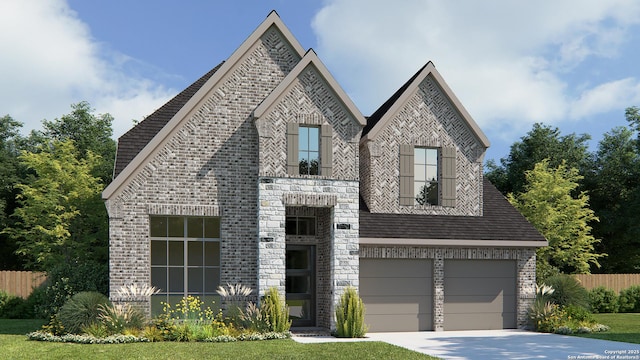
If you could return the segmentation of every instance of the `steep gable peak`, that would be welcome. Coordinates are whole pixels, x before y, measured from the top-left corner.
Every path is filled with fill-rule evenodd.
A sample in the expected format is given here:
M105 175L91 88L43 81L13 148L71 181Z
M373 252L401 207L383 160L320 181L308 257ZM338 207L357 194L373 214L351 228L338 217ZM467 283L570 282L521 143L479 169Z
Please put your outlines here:
M253 112L254 119L258 119L269 111L287 91L301 73L311 66L319 73L328 85L335 93L346 109L357 122L362 126L366 125L366 121L364 117L357 107L331 74L319 58L313 49L309 49L300 61L294 68L285 78L257 108Z
M370 116L369 116L361 138L361 143L374 140L377 135L389 122L408 100L422 82L428 77L432 78L458 113L463 121L465 121L475 136L485 148L489 147L490 143L488 139L444 80L431 61L430 61L421 68L404 84L381 106Z
M276 28L300 59L305 55L304 49L295 37L282 21L277 12L273 9L266 18L232 54L229 58L200 79L205 81L196 81L190 91L182 92L181 95L191 95L187 98L172 102L179 107L165 113L171 120L163 119L164 124L156 123L155 128L148 137L134 138L130 141L142 141L142 143L131 146L131 153L127 155L127 159L123 158L122 167L117 169L116 177L105 189L102 194L103 199L109 199L126 186L174 134L178 132L183 122L188 118L190 113L203 101L209 92L237 67L239 63L258 41L272 28ZM153 121L147 122L147 127L152 128Z

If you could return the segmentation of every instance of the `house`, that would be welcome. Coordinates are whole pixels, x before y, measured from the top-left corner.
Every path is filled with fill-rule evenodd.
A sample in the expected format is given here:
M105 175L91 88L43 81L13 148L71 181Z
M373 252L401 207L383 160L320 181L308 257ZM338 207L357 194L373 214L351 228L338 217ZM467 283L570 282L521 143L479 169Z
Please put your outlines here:
M116 288L127 284L152 285L162 289L147 305L150 312L159 312L161 301L175 302L188 294L200 296L204 301L217 300L216 286L239 282L257 290L255 299L273 285L285 296L295 326L334 328L333 309L345 287L357 287L367 307L367 319L372 331L441 330L515 328L526 323L526 309L535 296L535 248L547 245L545 240L483 176L482 160L490 143L430 62L425 65L368 119L363 116L313 51L305 50L273 11L231 56L119 138L113 182L102 192L110 218L110 287L114 298Z

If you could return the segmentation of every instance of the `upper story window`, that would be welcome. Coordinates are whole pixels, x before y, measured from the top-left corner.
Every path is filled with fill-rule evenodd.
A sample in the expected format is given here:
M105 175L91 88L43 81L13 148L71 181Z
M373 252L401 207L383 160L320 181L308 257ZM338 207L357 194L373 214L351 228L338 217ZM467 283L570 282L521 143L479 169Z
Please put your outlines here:
M319 175L320 157L320 132L318 127L306 126L299 126L299 135L298 139L299 145L298 147L299 175Z
M456 206L456 159L457 153L455 147L430 148L424 147L416 147L410 144L402 144L399 148L399 205L404 206L437 206L452 207Z
M438 205L439 189L438 174L438 150L434 148L414 148L414 192L416 205Z
M291 122L287 124L287 131L286 135L287 141L287 156L286 163L287 174L291 176L307 175L320 175L328 178L333 176L332 162L333 164L333 154L332 135L333 131L331 125L325 124L318 126Z

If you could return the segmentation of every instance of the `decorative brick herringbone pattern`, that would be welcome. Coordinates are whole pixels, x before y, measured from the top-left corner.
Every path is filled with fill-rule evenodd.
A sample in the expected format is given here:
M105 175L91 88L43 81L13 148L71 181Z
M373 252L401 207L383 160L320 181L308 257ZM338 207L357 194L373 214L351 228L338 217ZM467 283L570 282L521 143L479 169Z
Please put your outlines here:
M271 111L257 120L257 125L260 135L260 176L266 176L289 177L286 170L286 127L288 122L296 122L300 124L315 125L330 124L333 130L332 138L333 150L333 172L332 179L347 180L357 180L359 175L358 168L358 144L361 127L348 113L338 98L314 67L310 65L301 74L296 81L281 98L280 102L273 107ZM323 176L310 176L315 179Z
M417 90L393 117L386 127L376 136L375 140L362 147L362 175L361 192L371 212L382 213L407 213L478 216L482 215L482 156L484 148L433 79L429 76L422 82ZM434 147L455 147L457 151L456 168L456 193L457 199L455 207L432 206L400 206L398 201L399 195L399 148L401 144L411 144L415 146Z
M277 29L271 27L235 67L189 114L185 122L173 132L122 191L106 203L110 216L110 287L113 291L123 285L133 283L150 284L149 214L196 216L216 214L221 215L221 283L242 283L256 289L258 276L257 227L258 135L250 115L253 110L284 78L300 59Z

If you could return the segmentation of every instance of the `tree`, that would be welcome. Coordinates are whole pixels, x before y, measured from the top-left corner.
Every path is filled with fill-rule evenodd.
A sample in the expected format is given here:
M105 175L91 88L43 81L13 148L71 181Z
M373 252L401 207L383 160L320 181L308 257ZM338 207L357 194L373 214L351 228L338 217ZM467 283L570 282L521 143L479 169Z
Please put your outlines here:
M8 215L12 214L16 206L15 198L18 192L14 185L25 175L20 164L18 158L20 145L22 141L19 131L23 124L15 120L11 116L7 115L0 118L0 231L11 225L11 219ZM7 235L0 232L0 269L9 270L21 270L20 261L13 254L17 247L15 243Z
M526 183L525 172L534 169L534 165L548 158L550 167L558 167L564 160L569 168L578 168L583 175L590 166L590 155L588 148L589 135L585 134L580 135L572 134L561 136L559 129L537 123L519 142L515 142L511 147L508 157L500 159L500 166L492 160L487 162L487 169L486 176L503 194L523 192Z
M112 127L113 117L109 114L96 115L88 102L84 101L76 104L71 104L72 112L52 121L44 120L43 123L44 131L40 133L35 133L31 136L36 138L40 136L41 140L55 140L59 141L72 140L81 158L86 159L88 152L99 155L102 159L101 163L96 165L93 171L94 176L100 177L105 185L111 182L112 178L116 147L115 141L111 137L113 134Z
M590 223L598 220L594 213L589 207L589 197L582 191L576 196L572 196L582 178L576 168L568 168L565 162L554 168L550 166L550 161L545 159L525 174L526 181L524 191L515 195L509 194L508 199L549 242L549 246L538 249L537 256L538 276L543 279L556 272L573 273L589 273L591 265L599 266L598 259L606 255L597 253L594 246L600 241L591 234Z
M598 249L609 254L603 262L602 272L619 273L637 272L640 268L640 153L632 129L625 127L617 127L604 135L603 139L599 142L592 173L584 179L585 187L590 193L592 207L601 222L593 224L594 234L603 240ZM631 113L627 108L627 114Z
M100 164L100 157L87 150L84 158L80 158L72 140L54 141L46 145L41 145L37 152L23 152L20 159L24 166L33 171L32 176L16 186L21 191L18 197L19 207L15 209L16 224L6 230L18 243L17 253L25 257L27 266L34 270L48 270L62 263L92 260L101 263L106 263L107 255L106 211L101 202L100 193L103 187L100 179L92 175L92 171Z

